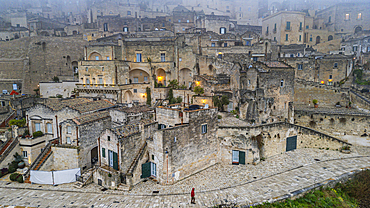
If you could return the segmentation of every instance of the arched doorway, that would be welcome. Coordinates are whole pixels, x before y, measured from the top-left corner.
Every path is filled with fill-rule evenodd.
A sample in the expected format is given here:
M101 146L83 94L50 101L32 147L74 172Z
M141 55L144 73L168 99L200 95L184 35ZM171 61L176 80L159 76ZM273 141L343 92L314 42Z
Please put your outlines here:
M180 70L179 79L179 83L180 85L184 85L188 88L190 88L192 84L192 75L191 70L187 68L184 68Z
M316 44L319 44L321 42L321 38L322 37L318 36L316 38Z
M123 98L123 103L131 103L132 101L133 96L132 92L128 90L128 91L125 92Z
M166 86L166 74L165 70L160 68L160 69L157 70L157 83L162 85L165 86Z
M77 35L79 33L77 31L73 31L73 35Z
M40 36L49 36L49 33L46 31L42 31L40 34Z
M328 41L329 41L333 40L333 36L331 35L328 36Z
M130 84L133 83L149 83L149 74L146 72L140 69L134 69L129 72Z
M98 148L97 146L95 147L91 150L91 166L94 166L95 163L98 162Z
M74 73L78 73L78 62L77 61L73 61L72 64L73 71Z
M354 33L358 33L362 31L362 27L358 26L355 28L355 29Z
M102 60L102 58L100 54L96 52L94 52L90 54L89 59L90 60Z

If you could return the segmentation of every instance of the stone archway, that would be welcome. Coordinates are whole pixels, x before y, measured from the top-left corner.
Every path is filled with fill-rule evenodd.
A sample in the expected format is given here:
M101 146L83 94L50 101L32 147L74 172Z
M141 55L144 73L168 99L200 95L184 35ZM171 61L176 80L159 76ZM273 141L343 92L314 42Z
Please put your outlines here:
M149 74L143 70L139 69L134 69L129 72L130 83L131 81L130 85L132 83L149 83Z
M78 62L77 61L73 61L72 64L73 71L74 73L78 73Z
M179 79L179 83L180 85L184 85L188 88L190 88L193 80L192 79L192 75L191 70L187 68L184 68L180 70Z
M131 103L133 98L133 95L131 91L127 90L124 94L122 103Z
M354 33L358 33L362 31L362 27L360 26L356 26L358 27L355 27Z
M40 36L50 36L50 34L46 31L42 31L40 34Z
M102 60L102 56L100 54L96 52L92 52L89 57L89 60Z
M331 35L328 36L328 41L329 41L333 40L333 36Z
M167 82L166 84L166 73L164 69L161 68L157 70L157 75L156 73L157 77L157 83L159 84L163 84L161 85L166 86Z
M316 38L316 44L319 44L321 42L321 38L322 37L318 36Z

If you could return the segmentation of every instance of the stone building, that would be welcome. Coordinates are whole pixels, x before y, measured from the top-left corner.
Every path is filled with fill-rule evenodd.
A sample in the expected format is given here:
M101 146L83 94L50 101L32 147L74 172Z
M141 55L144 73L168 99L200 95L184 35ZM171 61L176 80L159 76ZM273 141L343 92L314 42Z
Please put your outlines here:
M290 120L292 113L291 103L294 99L294 86L295 72L293 68L281 62L273 61L266 61L264 62L258 62L240 71L240 95L239 102L240 118L248 121L252 123L267 123L279 121L283 121L286 119Z
M340 84L338 83L343 80L351 74L353 66L352 56L339 55L314 55L303 57L292 57L280 58L279 60L283 61L287 64L291 66L295 69L296 73L295 75L296 79L302 79L307 81L311 81L327 85L334 85L334 83Z
M352 34L360 32L363 30L370 30L370 18L366 14L370 9L370 3L366 1L357 1L350 3L339 3L335 5L317 12L316 16L321 19L323 19L324 23L329 31L334 32L337 36L342 37Z
M282 11L267 17L263 19L262 28L262 34L265 38L276 41L280 45L301 44L305 43L310 46L330 41L336 38L335 34L331 31L327 29L322 19L316 18L310 16L306 13L302 12L290 11Z
M362 36L356 37L350 36L352 37L347 38L341 43L341 47L339 51L337 52L340 54L348 55L352 55L356 57L359 63L364 64L370 60L366 58L370 52L370 34L363 34Z

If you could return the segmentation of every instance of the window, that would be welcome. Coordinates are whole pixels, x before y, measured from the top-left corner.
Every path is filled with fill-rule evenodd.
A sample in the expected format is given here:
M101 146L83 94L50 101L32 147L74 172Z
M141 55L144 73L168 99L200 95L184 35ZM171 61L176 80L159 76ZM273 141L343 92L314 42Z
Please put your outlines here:
M28 155L27 151L22 151L23 158L27 158L28 156Z
M357 20L361 20L362 18L362 13L358 13Z
M284 80L281 80L280 86L283 87L284 85Z
M222 59L222 54L218 54L218 58Z
M148 77L146 76L144 76L144 82L148 82Z
M258 61L258 57L253 57L253 61L255 62Z
M131 11L127 11L127 15L130 16L131 15Z
M312 42L312 37L310 37L310 42Z
M226 34L226 28L222 27L220 29L220 34Z
M88 72L88 67L85 68L86 72Z
M47 133L53 134L52 133L52 124L51 123L47 123Z
M232 153L232 163L236 163L239 164L239 151L237 151L233 150Z
M275 22L274 27L274 31L278 30L277 29L277 24Z
M290 23L291 22L286 22L286 30L291 30Z
M105 158L105 148L102 148L102 157Z
M306 25L306 29L309 29L309 25Z
M298 64L298 70L302 70L303 68L303 64Z
M224 43L224 47L227 47L227 43Z
M332 75L329 75L329 79L332 79Z
M270 33L269 32L269 27L266 27L266 34Z
M86 84L90 84L90 80L88 79L86 79Z
M107 136L107 140L110 141L110 136Z
M110 57L108 56L107 55L106 60L110 60Z
M99 56L95 56L95 60L99 60Z
M215 47L215 43L211 43L211 47Z
M41 123L35 123L35 131L41 131L40 124Z
M66 137L67 143L67 144L71 144L71 140L70 137Z
M137 93L137 89L134 89L134 93Z
M128 79L126 78L125 80L125 84L128 84Z
M139 81L138 82L138 77L134 77L134 82L132 83L138 83Z
M151 163L151 176L157 177L156 176L156 164L155 163Z
M358 46L353 46L353 51L356 52L357 52L358 48Z
M331 23L331 16L329 16L329 18L328 22Z
M161 53L161 62L165 62L165 53Z
M201 128L202 134L208 133L207 132L207 124L205 124L201 126L202 130Z
M276 41L276 37L274 37L274 41Z
M103 79L101 78L99 78L99 84L103 84Z
M302 37L301 39L301 35L299 35L299 41L301 41Z
M187 23L189 23L189 20L187 20Z
M108 23L104 23L104 31L108 31Z
M350 18L350 14L346 14L345 16L345 20L349 20Z
M142 54L141 53L137 53L136 56L136 62L142 62Z
M128 27L123 27L123 32L128 32Z
M178 22L181 23L181 20L179 18Z
M67 134L71 134L71 126L67 126Z
M302 22L300 22L299 30L301 31L302 30L302 26L303 26Z
M338 67L338 63L334 63L334 68L337 68Z
M19 28L20 26L20 24L16 24L16 27Z
M288 41L288 37L289 38L287 33L286 36L285 41Z

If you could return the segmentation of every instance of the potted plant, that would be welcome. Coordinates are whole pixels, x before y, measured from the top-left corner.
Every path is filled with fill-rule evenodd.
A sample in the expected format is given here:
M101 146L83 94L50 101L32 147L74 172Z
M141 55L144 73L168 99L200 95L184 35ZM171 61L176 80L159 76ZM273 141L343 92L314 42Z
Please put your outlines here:
M352 105L351 101L349 101L348 106L349 109L351 109L351 103Z
M314 99L313 102L315 108L318 108L318 100Z
M342 147L341 152L346 154L350 154L351 150L350 151L350 146L348 145L346 145Z

